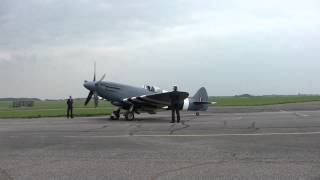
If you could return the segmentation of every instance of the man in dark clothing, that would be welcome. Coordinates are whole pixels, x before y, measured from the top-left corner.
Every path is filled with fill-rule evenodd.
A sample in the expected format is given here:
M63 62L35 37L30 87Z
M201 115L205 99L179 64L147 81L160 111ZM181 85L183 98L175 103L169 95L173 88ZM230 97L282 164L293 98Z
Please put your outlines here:
M179 112L180 108L179 95L177 86L174 86L173 89L173 91L170 96L171 100L172 117L172 119L171 123L175 123L175 112L177 116L177 121L179 124L180 120L180 114Z
M67 101L67 117L69 120L69 117L73 118L73 100L71 96L70 96L68 100Z

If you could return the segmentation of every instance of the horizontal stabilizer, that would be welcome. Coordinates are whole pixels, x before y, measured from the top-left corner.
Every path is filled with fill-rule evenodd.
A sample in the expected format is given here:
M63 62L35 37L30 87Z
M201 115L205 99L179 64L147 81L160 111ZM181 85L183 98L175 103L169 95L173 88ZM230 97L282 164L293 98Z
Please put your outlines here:
M193 104L198 105L203 105L216 104L216 102L211 102L205 101L207 102L193 102Z
M193 102L193 104L198 105L212 104L209 102Z

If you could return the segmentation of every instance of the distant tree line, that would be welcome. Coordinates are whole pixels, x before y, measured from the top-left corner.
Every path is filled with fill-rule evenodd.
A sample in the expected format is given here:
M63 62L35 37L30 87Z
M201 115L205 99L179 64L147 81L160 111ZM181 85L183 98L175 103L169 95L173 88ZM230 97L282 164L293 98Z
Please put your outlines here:
M36 98L0 98L0 101L40 101L40 99Z
M244 97L242 98L254 97L252 95L248 94L243 94L239 95L235 95L235 97Z

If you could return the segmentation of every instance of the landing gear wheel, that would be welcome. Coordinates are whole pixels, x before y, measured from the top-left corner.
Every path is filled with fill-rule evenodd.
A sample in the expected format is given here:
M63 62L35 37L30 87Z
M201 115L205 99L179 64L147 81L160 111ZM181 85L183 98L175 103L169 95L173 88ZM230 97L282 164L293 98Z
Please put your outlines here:
M128 112L124 114L126 120L129 121L133 121L134 119L134 113L132 112Z
M198 112L196 112L196 116L199 116L201 114Z

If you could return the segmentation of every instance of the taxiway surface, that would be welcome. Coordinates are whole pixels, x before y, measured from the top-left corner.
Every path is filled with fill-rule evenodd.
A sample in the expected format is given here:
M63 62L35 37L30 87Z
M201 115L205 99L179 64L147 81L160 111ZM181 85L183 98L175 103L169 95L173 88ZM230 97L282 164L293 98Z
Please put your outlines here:
M130 122L122 120L112 121L104 117L77 118L70 120L62 118L20 119L0 119L0 179L31 179L35 180L52 179L145 179L320 179L320 111L289 111L242 113L215 113L212 109L198 117L184 112L182 124L170 124L170 112L165 112L158 115L143 115L137 116L138 120Z

